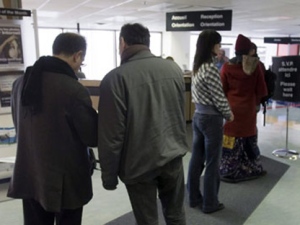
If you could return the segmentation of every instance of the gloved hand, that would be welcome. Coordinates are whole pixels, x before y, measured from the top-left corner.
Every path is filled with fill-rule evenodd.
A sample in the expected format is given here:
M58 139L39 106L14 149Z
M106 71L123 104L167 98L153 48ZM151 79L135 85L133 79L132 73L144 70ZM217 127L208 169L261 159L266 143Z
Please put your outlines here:
M103 184L104 189L109 190L113 190L117 189L117 186L113 185L105 185Z
M117 176L113 176L110 174L102 173L102 184L104 188L104 189L109 190L113 190L117 189L118 182L118 178Z

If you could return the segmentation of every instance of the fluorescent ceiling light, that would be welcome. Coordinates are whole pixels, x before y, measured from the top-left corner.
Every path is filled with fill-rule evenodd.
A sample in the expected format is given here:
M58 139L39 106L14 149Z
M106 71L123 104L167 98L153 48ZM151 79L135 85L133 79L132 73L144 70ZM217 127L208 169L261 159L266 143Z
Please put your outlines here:
M259 18L255 18L251 19L254 21L267 22L269 22L284 20L288 20L293 18L289 17L286 17L282 16L280 17L271 17Z
M138 20L138 19L137 17L121 16L114 16L116 17L112 17L104 19L105 21L114 22L124 22Z
M255 29L252 31L259 32L268 32L279 31L279 29L274 29L271 28L267 29Z
M56 18L60 16L62 14L56 11L37 11L37 13L39 17L52 18Z

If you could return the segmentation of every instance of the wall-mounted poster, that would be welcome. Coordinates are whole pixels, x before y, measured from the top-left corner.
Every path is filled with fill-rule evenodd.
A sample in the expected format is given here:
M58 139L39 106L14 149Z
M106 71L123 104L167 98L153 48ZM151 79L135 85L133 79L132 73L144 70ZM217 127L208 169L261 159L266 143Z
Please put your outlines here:
M4 114L12 112L11 111L11 95L12 87L13 83L16 79L24 74L24 71L1 71L0 74L0 114Z
M0 26L0 67L6 65L12 65L23 64L24 62L22 49L22 45L21 30L20 26L10 26L12 27L4 26Z
M16 142L16 135L15 128L13 127L0 127L0 145L5 144L11 144Z

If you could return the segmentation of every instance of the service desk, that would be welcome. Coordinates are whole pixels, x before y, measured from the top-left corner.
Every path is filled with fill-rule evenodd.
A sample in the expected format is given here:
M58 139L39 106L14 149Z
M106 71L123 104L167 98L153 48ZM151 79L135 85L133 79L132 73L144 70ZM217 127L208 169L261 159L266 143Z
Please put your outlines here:
M195 107L193 102L192 104L191 93L191 74L186 74L184 75L185 87L185 114L186 122L191 122L194 113Z
M194 104L191 101L191 75L186 74L185 76L184 74L185 86L185 90L186 88L185 95L185 114L186 122L191 122L192 118L195 108ZM83 79L78 81L87 88L90 94L94 110L98 110L99 96L99 88L101 81L99 80L89 80Z
M87 88L90 94L93 107L96 110L98 110L99 96L99 88L101 81L99 80L92 80L82 79L78 81Z

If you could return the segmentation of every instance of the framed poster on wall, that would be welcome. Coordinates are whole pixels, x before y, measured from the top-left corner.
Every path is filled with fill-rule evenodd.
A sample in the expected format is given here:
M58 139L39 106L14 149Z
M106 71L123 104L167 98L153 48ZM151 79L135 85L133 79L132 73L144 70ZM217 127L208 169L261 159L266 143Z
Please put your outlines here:
M24 63L21 32L21 27L19 26L1 26L0 24L0 68L7 67L9 67L19 65L23 65Z
M0 114L4 114L12 112L11 111L11 95L12 87L13 83L16 79L24 74L24 71L1 71L0 74Z

